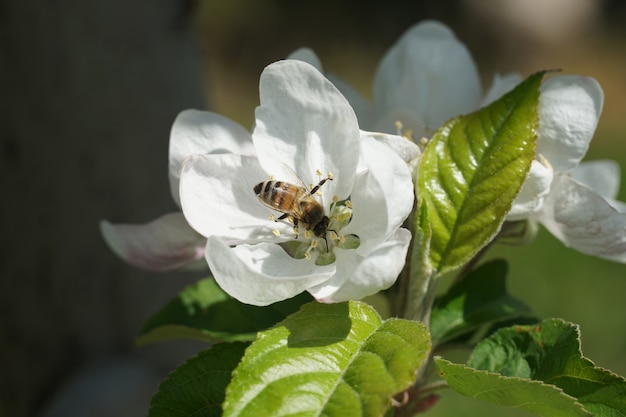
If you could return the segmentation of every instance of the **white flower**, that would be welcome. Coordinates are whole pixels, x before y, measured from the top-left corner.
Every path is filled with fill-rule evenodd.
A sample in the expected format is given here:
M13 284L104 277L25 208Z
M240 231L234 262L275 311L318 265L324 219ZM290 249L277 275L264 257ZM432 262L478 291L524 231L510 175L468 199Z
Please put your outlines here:
M585 253L626 263L626 235L623 204L614 201L615 193L598 192L608 183L617 184L619 180L617 165L596 164L591 168L578 165L585 154L596 127L602 106L603 93L596 81L590 78L567 76L554 76L543 83L540 97L537 159L533 163L527 179L506 220L528 220L540 222L565 244ZM510 90L521 81L520 75L495 76L490 90L482 98L478 71L466 47L456 39L452 31L441 23L428 21L417 24L406 31L384 56L376 72L373 87L373 105L344 82L334 77L329 77L349 100L357 112L361 125L370 129L391 132L395 122L401 122L402 128L416 139L430 135L451 117L471 112L492 102ZM294 58L308 61L321 68L319 60L310 50L302 49L292 54ZM583 179L577 174L580 168L606 175L585 175Z
M258 305L265 305L294 296L306 290L322 302L333 302L361 298L391 286L403 267L411 233L400 227L412 209L413 191L410 171L405 163L390 149L359 129L354 111L335 87L310 65L298 61L288 60L272 64L265 69L260 80L260 105L256 112L256 124L252 136L255 156L231 153L190 156L183 166L180 189L183 212L190 225L207 239L206 258L216 280L225 291L242 302ZM271 179L299 185L292 171L309 187L332 175L320 188L321 196L314 196L330 219L327 231L316 236L301 219L297 234L293 224L278 219L282 212L272 210L262 203L254 191L255 185Z
M530 174L507 219L514 220L527 219L542 223L549 231L566 245L584 253L620 262L626 262L626 205L615 200L619 187L619 166L611 161L600 161L580 163L588 148L598 122L603 104L603 91L594 78L575 76L555 76L545 81L542 85L539 108L539 124L537 142L537 158L533 163Z
M176 269L206 269L207 265L204 256L206 239L193 230L186 222L181 211L165 215L145 224L113 224L105 220L100 223L101 232L105 241L118 256L135 266L154 271L166 271ZM187 110L180 113L174 122L170 136L169 153L169 177L171 194L176 204L180 207L179 190L180 171L183 160L193 154L200 154L233 152L240 154L253 154L253 148L250 134L241 126L217 114L194 110Z
M424 21L409 28L384 56L378 66L373 83L373 104L346 83L331 75L327 75L350 102L356 112L361 126L370 130L392 133L397 132L397 122L401 122L401 130L419 140L423 137L429 137L450 118L473 111L495 100L515 86L521 79L519 75L495 76L491 88L484 97L477 68L467 48L455 36L451 29L437 21ZM308 62L321 69L320 61L314 53L306 48L293 53L290 57Z

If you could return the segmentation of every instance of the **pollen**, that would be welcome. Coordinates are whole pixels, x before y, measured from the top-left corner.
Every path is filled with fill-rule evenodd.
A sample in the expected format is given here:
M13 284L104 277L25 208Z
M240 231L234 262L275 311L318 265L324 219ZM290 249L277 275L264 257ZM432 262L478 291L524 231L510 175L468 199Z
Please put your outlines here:
M272 232L276 237L280 237L280 231L278 229L274 229Z
M350 209L354 208L353 207L351 201L352 200L345 200L345 203L344 203L346 207L348 207Z
M306 230L304 235L305 239L310 239L312 235L312 231L310 230Z

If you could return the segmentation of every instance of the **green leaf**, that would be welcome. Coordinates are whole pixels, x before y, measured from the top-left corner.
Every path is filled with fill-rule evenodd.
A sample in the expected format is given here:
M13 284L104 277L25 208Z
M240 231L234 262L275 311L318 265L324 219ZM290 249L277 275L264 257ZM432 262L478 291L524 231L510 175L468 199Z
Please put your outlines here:
M418 368L425 362L431 348L427 328L421 323L393 318L384 322L372 308L360 301L335 304L310 303L275 327L260 333L258 338L246 351L244 358L233 374L233 379L227 390L224 412L224 416L272 416L279 415L302 416L382 416L391 404L391 397L413 385Z
M440 358L435 358L435 362L442 378L446 380L450 387L462 394L485 401L497 404L519 408L547 417L586 417L591 416L575 399L564 393L557 387L537 381L513 377L505 377L499 374L482 370L477 370L462 364L456 364Z
M225 397L226 388L231 378L231 374L243 356L246 343L236 342L218 344L190 359L176 370L165 380L161 384L157 392L152 399L148 417L217 417L222 415L222 403Z
M495 260L480 266L450 288L448 292L441 298L436 303L431 316L430 328L433 341L435 345L445 342L486 325L519 317L530 312L529 308L522 302L506 293L505 283L507 271L507 263L503 260Z
M624 378L598 367L581 353L579 330L577 326L557 319L550 319L533 326L515 326L498 331L477 346L468 361L468 365L441 366L438 360L437 365L452 388L465 394L500 404L518 406L544 416L579 415L593 415L600 417L626 415L626 382ZM565 410L571 414L562 414Z
M178 339L195 339L214 342L219 341L254 340L258 331L267 329L297 310L303 304L312 300L311 296L307 292L290 299L264 307L244 304L232 298L219 287L212 278L207 278L187 287L175 298L146 322L136 342L141 345L151 342Z
M432 238L429 256L433 268L441 274L464 264L493 239L509 211L525 180L535 154L538 113L537 109L542 72L531 76L499 100L469 115L455 118L449 121L437 131L423 153L420 164L418 194L419 205L426 205L432 231Z

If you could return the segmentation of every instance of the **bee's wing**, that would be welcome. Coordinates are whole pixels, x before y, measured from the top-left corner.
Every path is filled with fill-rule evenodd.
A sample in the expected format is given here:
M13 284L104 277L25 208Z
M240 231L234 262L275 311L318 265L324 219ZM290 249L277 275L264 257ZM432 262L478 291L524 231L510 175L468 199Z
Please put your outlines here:
M273 180L277 180L282 181L310 190L312 188L306 185L300 177L292 168L285 164L280 162L276 162L272 167L272 171L276 172L269 172Z

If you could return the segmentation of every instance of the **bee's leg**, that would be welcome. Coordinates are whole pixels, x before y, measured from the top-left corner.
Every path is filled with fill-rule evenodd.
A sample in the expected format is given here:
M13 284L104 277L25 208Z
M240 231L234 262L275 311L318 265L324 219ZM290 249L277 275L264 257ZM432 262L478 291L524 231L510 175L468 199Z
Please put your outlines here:
M286 213L284 214L283 214L274 221L283 220L288 217L288 214Z
M298 220L299 219L293 218L292 217L294 226L295 238L297 239L299 235Z
M332 177L328 177L323 179L316 185L316 186L311 189L310 194L315 194L319 189L326 181L334 179Z

